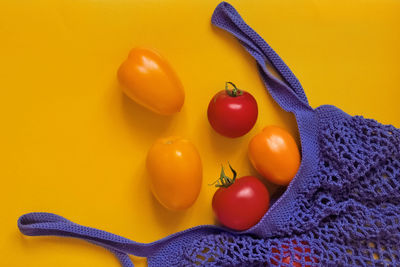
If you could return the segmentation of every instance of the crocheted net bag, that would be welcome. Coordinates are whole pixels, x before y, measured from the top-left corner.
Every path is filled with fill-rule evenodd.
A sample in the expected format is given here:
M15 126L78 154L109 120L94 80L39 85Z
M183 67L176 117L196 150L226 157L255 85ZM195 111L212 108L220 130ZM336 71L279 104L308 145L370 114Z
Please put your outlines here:
M148 257L148 266L400 266L400 130L390 125L383 125L374 120L347 114L333 106L325 105L314 109L310 107L301 85L287 66L262 38L246 24L234 8L225 1L216 7L212 19L212 23L234 35L257 62L259 72L269 92L282 108L295 114L300 134L302 150L302 161L299 171L285 192L272 206L257 225L243 232L235 232L216 226L208 225L195 227L172 235L153 243L143 244L103 231L79 225L57 215L48 213L31 213L21 216L18 222L19 229L23 234L32 236L51 235L80 238L108 249L116 255L124 267L134 266L127 254ZM276 79L265 67L269 63L282 75L283 81Z

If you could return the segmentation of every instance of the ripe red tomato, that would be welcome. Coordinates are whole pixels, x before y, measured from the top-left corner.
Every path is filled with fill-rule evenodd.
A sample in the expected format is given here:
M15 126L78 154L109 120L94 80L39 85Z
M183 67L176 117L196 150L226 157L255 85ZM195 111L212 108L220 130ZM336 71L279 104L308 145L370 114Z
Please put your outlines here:
M288 265L293 264L290 266L297 267L302 267L301 260L301 256L300 254L303 253L310 254L311 252L311 248L309 247L309 243L306 241L301 241L300 243L302 244L303 248L299 246L298 242L296 240L292 240L292 244L294 245L294 250L299 253L299 254L295 253L294 252L294 257L292 261L292 263L290 263L292 254L290 253L289 248L289 243L286 245L282 245L283 254L284 258L280 260L280 255L279 257L280 252L278 249L274 248L273 247L272 252L278 254L273 258L277 259L275 260L277 261L273 260L271 262L273 266L280 266L282 265L278 262L284 263ZM306 265L303 267L309 267L313 266L318 263L319 263L319 260L315 257L305 256L304 261Z
M212 207L215 215L219 222L223 225L234 230L246 230L258 223L269 208L269 193L263 183L253 176L247 176L237 179L236 179L236 172L231 168L234 174L233 179L226 177L222 167L221 176L217 185L219 188L214 194L212 202Z
M208 120L215 131L224 136L232 138L243 136L251 130L256 122L258 114L258 110L257 103L254 97L246 91L240 90L231 82L226 82L226 89L217 93L211 100L208 107ZM231 84L235 88L232 90L228 90L228 84Z

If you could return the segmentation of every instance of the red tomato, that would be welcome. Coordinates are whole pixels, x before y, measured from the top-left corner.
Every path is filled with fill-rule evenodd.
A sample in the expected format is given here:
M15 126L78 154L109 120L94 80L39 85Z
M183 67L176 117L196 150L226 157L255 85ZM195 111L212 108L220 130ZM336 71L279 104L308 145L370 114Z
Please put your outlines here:
M304 252L310 255L311 251L310 247L305 247L304 250L299 246L295 246L294 249L297 252L299 252L299 254L295 253L291 264L291 256L289 249L289 244L285 245L282 245L283 253L284 258L279 262L284 263L292 266L295 267L302 267L301 260L301 256L300 254ZM315 264L320 262L319 261L316 257L305 256L304 259L305 263L304 267L311 267L315 265ZM273 257L277 260L272 260L271 263L275 266L280 266L282 265L278 263L281 256L277 255ZM303 246L309 246L309 243L306 241L302 241L300 242ZM273 247L272 252L275 253L280 254L279 250ZM291 244L296 245L299 243L295 240L293 240Z
M251 130L256 122L258 114L258 110L257 103L254 97L246 91L240 90L231 82L226 82L226 90L218 92L211 100L208 107L208 120L215 131L224 136L232 138L243 136ZM228 84L231 84L235 88L232 90L228 90Z
M229 228L236 230L246 230L258 223L268 209L269 205L269 193L263 183L253 176L246 176L235 180L236 176L236 172L231 168L234 173L234 178L232 179L224 175L222 168L221 176L218 184L219 188L214 194L212 202L212 206L216 217L221 224Z

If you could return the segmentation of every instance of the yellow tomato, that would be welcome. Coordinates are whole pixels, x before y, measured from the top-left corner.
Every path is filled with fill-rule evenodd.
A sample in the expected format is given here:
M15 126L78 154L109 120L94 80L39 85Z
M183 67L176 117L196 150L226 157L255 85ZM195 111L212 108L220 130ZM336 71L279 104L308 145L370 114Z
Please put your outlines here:
M143 48L135 48L130 51L128 58L123 62L118 71L118 79L123 88L124 93L133 100L139 104L159 114L166 115L170 115L180 111L183 105L185 96L183 87L177 75L167 61L159 54L151 49Z
M259 133L252 138L249 144L248 153L250 160L253 166L263 177L272 182L279 185L288 185L295 176L300 165L300 153L294 138L285 130L276 126L267 126Z
M157 200L165 207L171 210L181 210L189 208L196 200L200 192L202 180L202 166L199 154L195 146L187 140L179 137L160 138L155 142L149 151L147 156L146 165L150 178L152 191Z

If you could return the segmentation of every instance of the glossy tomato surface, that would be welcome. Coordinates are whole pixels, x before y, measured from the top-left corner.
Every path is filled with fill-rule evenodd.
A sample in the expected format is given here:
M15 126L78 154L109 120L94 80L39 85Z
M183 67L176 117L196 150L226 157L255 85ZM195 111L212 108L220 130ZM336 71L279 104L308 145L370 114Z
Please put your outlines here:
M249 158L254 168L266 179L273 183L280 185L288 185L296 174L300 165L300 154L299 149L293 137L285 129L275 126L268 126L250 140L248 148L248 152Z
M169 63L157 52L151 49L145 48L135 48L130 51L128 58L123 62L118 71L118 78L125 94L139 104L159 114L166 115L170 115L180 111L183 105L185 96L182 84L177 75Z
M257 103L254 97L246 91L240 90L235 95L232 90L224 90L217 93L211 100L209 104L207 113L210 124L215 131L224 136L232 138L243 136L251 130L257 121L258 111Z
M202 163L198 152L195 146L187 140L179 137L160 138L155 142L149 151L147 156L146 163L147 170L150 178L151 190L158 201L166 208L172 210L183 210L188 208L194 203L198 196L201 188L202 178Z
M234 230L246 230L258 223L269 208L269 193L263 183L253 176L246 176L235 180L233 184L226 188L224 187L220 187L213 196L212 205L214 213L219 222L223 225Z

